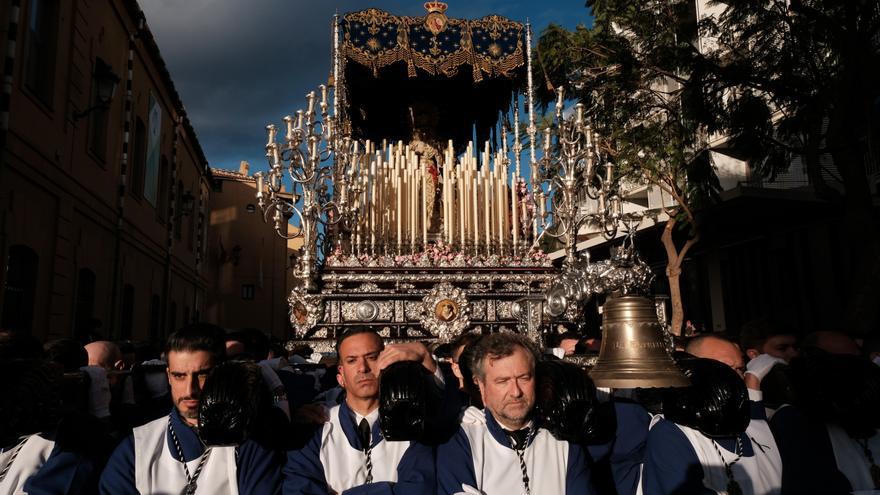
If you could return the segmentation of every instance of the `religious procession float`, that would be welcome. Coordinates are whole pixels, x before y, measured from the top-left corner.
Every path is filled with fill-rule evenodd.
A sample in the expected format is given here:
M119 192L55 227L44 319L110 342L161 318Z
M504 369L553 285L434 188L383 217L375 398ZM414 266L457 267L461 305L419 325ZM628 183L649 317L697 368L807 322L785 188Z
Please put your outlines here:
M289 344L307 343L319 351L330 351L337 336L353 325L372 327L390 341L449 342L463 333L518 332L540 344L544 332L578 328L582 303L596 294L605 295L602 350L592 373L598 386L669 385L684 380L668 356L669 340L646 293L654 276L633 250L631 235L609 260L593 262L575 252L578 231L586 225L611 238L634 223L622 211L614 165L601 154L582 104L566 112L564 92L559 88L554 121L539 131L536 121L530 26L494 14L475 20L448 18L445 2L427 2L424 17L396 16L374 8L333 17L332 71L327 84L306 95L306 108L284 117L282 125L267 125L268 171L255 173L258 204L279 235L303 239L294 274L296 283L288 299L294 337ZM555 265L541 246L558 246L566 256Z

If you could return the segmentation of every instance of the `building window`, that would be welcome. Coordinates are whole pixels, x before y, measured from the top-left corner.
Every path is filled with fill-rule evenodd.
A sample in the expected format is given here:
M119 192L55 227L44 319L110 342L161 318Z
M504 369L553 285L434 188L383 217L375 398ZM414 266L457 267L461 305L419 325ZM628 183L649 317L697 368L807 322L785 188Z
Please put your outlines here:
M254 300L254 284L246 284L241 286L241 295L242 299L247 300Z
M247 213L255 213L256 209L255 205L253 204L248 204L247 203L246 208Z
M120 327L120 337L123 339L128 339L132 337L134 309L134 288L131 284L126 284L123 289L121 322Z
M78 273L75 308L75 333L77 336L86 335L95 328L94 312L96 277L94 272L87 268L81 268Z
M99 91L99 85L94 76L92 79L92 86L91 107L89 117L89 147L91 152L102 161L106 159L107 137L109 117L109 103L100 100ZM96 72L100 66L110 67L102 58L98 57L95 62Z
M39 99L49 106L53 103L54 78L57 44L56 36L57 26L57 0L31 0L26 43L25 78L25 84Z
M223 191L223 181L219 179L213 179L212 182L212 190L213 192L217 192L219 193Z
M142 197L144 184L144 173L146 146L146 128L142 119L136 118L134 139L133 152L131 162L130 180L131 192L137 197Z
M22 245L14 245L9 248L6 266L6 274L3 295L2 318L0 318L0 327L7 330L20 331L31 331L33 322L35 294L38 264L38 255L29 247Z

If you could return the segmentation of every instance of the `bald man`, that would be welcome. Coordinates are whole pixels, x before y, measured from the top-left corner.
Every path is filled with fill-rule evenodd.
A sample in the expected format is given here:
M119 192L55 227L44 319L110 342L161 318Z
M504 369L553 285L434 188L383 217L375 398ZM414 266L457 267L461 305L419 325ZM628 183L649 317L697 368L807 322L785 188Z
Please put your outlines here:
M731 494L736 486L741 494L766 495L777 495L781 492L782 460L767 421L765 410L761 402L760 383L761 373L746 369L742 352L738 345L722 337L709 334L694 338L687 345L685 351L697 357L715 360L728 366L744 379L751 401L750 420L744 432L732 437L709 437L701 432L666 420L655 420L651 425L647 440L642 485L643 493L665 494L678 493L705 493L710 489L717 491L725 486ZM758 364L764 363L771 368L776 358L761 354ZM735 471L733 465L739 463Z
M84 346L88 356L88 365L100 367L108 371L121 370L124 368L124 362L122 358L122 354L119 348L115 343L108 341L95 341Z
M88 373L91 380L91 385L89 395L89 409L91 414L99 418L104 418L111 415L121 417L124 413L119 407L120 403L133 406L134 401L131 381L128 379L128 387L126 388L125 376L119 374L126 366L120 349L115 343L108 341L95 341L84 346L88 356L88 367L81 368L84 372Z

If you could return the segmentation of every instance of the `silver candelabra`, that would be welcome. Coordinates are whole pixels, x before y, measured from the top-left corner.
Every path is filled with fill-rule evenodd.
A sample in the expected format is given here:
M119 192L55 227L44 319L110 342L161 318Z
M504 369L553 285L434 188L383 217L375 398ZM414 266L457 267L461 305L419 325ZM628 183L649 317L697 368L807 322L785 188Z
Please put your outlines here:
M598 137L585 120L585 107L581 102L575 106L574 115L566 118L564 114L564 89L560 87L557 91L555 123L545 128L543 135L543 157L532 162L532 186L537 212L535 220L535 230L552 237L564 239L566 265L573 263L576 258L577 233L584 224L596 225L608 240L616 235L621 218L621 200L619 194L619 184L614 175L614 165L599 149ZM595 208L581 208L588 201L594 202ZM546 207L549 198L551 207Z
M257 200L266 220L271 216L276 233L286 239L303 238L302 250L293 274L306 291L314 289L318 264L329 248L327 242L329 230L347 230L357 220L358 210L350 199L359 195L358 143L340 129L337 117L328 115L328 87L322 84L319 88L320 97L314 90L306 95L308 105L306 111L298 110L295 115L284 117L286 132L281 143L276 141L278 130L274 124L267 125L268 140L265 147L269 166L268 173L259 172L254 174L257 190ZM293 215L298 220L299 230L288 232L287 222ZM285 176L290 180L292 190L287 194L284 183ZM317 119L316 104L319 108L321 120Z

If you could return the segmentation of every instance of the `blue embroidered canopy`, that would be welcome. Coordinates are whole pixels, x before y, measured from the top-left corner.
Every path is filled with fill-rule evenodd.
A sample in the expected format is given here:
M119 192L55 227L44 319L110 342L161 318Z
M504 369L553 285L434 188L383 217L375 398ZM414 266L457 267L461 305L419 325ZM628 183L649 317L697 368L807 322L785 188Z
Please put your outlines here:
M417 130L440 144L452 139L459 152L476 133L477 142L493 140L492 131L501 114L508 110L514 93L524 87L527 50L525 44L525 25L493 14L476 20L447 18L443 2L427 2L428 15L421 17L396 16L375 8L345 14L340 21L340 55L344 66L345 104L352 131L356 137L379 142L384 139L410 141Z
M342 21L343 53L346 58L370 68L374 75L378 75L378 70L396 62L406 62L408 77L417 77L417 68L431 75L455 76L463 65L470 66L474 83L482 81L484 76L511 78L516 76L515 70L525 66L524 25L493 14L478 20L450 19L437 12L433 12L423 17L394 16L378 9L368 9L345 15Z

